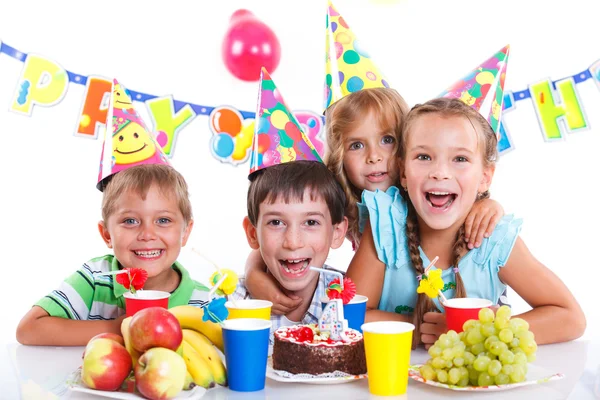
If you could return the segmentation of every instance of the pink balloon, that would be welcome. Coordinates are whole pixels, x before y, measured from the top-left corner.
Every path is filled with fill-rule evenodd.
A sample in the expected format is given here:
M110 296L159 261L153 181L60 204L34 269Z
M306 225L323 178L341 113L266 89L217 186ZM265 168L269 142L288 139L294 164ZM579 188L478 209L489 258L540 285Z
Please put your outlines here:
M230 22L230 26L225 35L222 46L222 56L227 69L238 78L245 81L259 81L261 68L265 67L269 73L273 73L279 63L281 55L281 47L278 39L274 32L265 24L259 20L249 10L241 9L233 13Z

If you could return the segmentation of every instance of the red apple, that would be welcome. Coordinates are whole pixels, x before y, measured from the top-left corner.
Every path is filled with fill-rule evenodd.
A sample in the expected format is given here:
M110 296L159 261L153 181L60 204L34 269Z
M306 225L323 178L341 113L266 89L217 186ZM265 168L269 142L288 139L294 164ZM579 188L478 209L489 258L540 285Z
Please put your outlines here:
M112 391L117 390L128 376L131 371L132 367L131 357L125 347L113 340L105 338L99 338L89 342L84 353L82 372L82 381L90 388L100 390Z
M124 340L122 336L118 334L114 333L106 332L107 333L102 333L95 336L90 339L88 343L96 339L102 338L106 338L112 340L113 340L124 346L125 346Z
M149 349L156 347L163 347L175 351L181 344L183 337L180 325L176 317L166 309L159 307L151 307L138 311L132 318L129 325L129 334L133 348L142 353Z
M171 399L178 395L183 389L187 373L187 368L185 362L182 357L175 352L166 348L156 347L145 352L139 359L134 369L136 386L140 393L147 398L153 400Z

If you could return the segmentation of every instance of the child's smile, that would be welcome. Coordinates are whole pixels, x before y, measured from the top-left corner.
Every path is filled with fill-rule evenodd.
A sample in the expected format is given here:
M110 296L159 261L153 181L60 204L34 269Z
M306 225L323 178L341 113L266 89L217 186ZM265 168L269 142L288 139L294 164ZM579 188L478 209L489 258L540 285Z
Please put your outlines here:
M297 278L303 275L306 271L310 271L308 268L310 265L311 258L300 258L296 259L288 259L278 260L283 270L284 275L293 278Z
M486 191L493 172L484 167L478 135L468 118L457 116L444 117L434 114L421 116L414 123L408 133L402 185L407 188L411 200L420 219L430 228L438 230L461 225L476 200L478 192Z

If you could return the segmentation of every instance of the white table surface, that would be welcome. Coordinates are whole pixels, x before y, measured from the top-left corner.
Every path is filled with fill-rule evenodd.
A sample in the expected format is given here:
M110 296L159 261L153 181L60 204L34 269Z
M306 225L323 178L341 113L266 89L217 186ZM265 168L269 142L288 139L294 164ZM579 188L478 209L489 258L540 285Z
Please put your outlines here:
M565 378L558 381L495 392L461 392L429 386L409 379L407 394L403 396L386 398L415 399L467 398L478 399L524 399L528 400L541 399L545 400L560 399L600 399L600 335L587 335L588 339L583 339L567 343L539 346L534 366L547 369L549 374L560 372L565 373ZM14 342L0 347L0 399L54 399L58 398L77 399L91 398L102 399L102 397L70 391L65 384L65 378L80 366L83 347L39 347L23 346ZM367 379L334 385L318 385L278 382L267 379L265 389L259 392L247 393L234 392L220 387L207 391L201 399L249 399L253 400L272 399L328 399L366 399L385 398L369 395ZM424 350L415 350L411 356L411 363L422 363L429 357Z

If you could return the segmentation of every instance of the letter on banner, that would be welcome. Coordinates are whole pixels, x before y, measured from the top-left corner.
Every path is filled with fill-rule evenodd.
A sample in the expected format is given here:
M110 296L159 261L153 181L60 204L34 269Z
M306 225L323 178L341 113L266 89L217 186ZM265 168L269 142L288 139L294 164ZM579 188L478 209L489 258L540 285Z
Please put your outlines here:
M18 82L13 102L11 106L11 111L31 116L33 105L52 106L60 102L66 93L68 84L68 76L66 70L56 63L38 55L33 54L29 54L26 59Z
M529 88L545 140L548 141L562 139L563 135L559 122L564 121L567 132L574 132L578 130L586 129L588 125L572 78L567 78L556 83L556 91L552 90L551 81L547 80L539 82L529 86Z
M321 157L324 157L324 144L322 139L320 138L324 136L323 129L323 121L320 116L315 113L311 111L302 110L300 111L293 111L294 114L298 121L302 126L306 134L310 140Z
M100 130L106 125L106 121L112 88L112 81L105 78L93 76L89 76L87 79L84 101L79 116L79 121L77 130L75 136L97 139Z
M171 157L175 145L176 137L180 130L186 125L193 120L196 114L189 104L184 105L178 112L175 112L174 100L172 96L164 96L164 97L152 99L145 102L149 110L150 115L152 119L158 143L163 147L163 150L167 156Z

